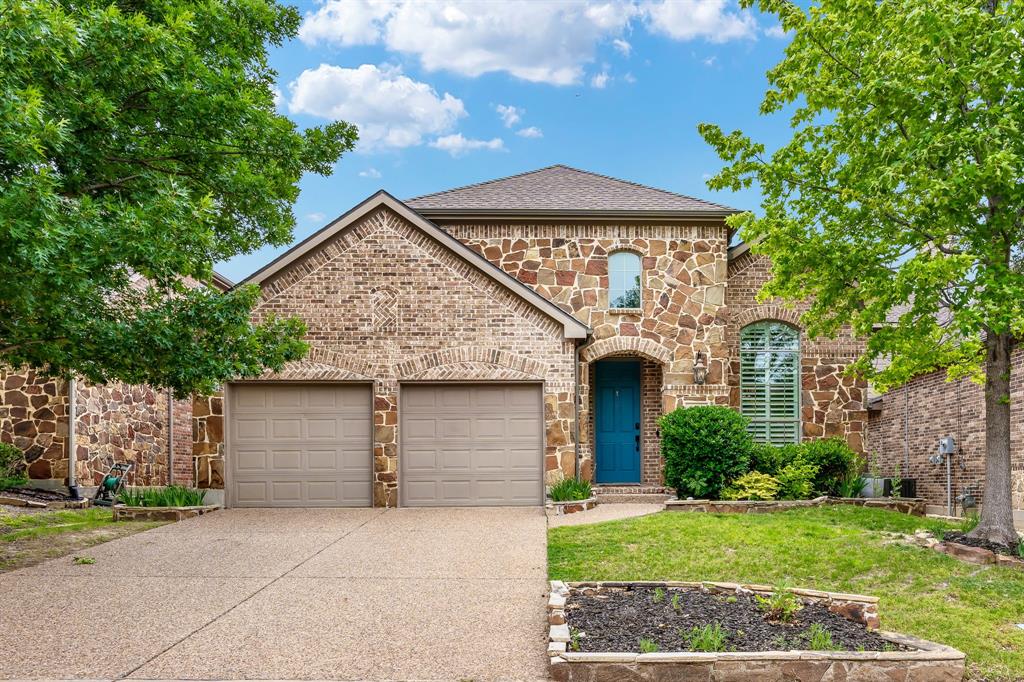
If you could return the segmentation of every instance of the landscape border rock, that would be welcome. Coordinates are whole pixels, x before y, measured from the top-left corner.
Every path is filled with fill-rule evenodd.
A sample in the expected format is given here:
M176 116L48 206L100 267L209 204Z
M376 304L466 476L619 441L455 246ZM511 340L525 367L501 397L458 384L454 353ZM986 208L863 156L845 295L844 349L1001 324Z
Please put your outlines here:
M557 516L590 510L598 507L598 500L596 495L584 500L556 501L548 500L545 507Z
M831 505L849 505L883 509L909 515L924 517L926 513L926 500L922 498L846 498L823 496L809 500L771 500L767 501L751 500L672 499L665 502L665 509L671 511L706 513L772 513L786 510Z
M878 632L883 639L911 650L884 652L810 651L724 652L714 653L692 652L576 652L568 650L572 636L566 623L565 606L572 591L598 590L604 587L679 587L698 588L718 593L769 594L775 590L771 586L713 582L645 581L625 582L573 582L551 581L548 608L549 634L548 651L551 677L558 682L591 682L595 680L625 680L658 682L669 679L688 680L753 680L801 682L819 682L823 679L875 680L879 679L960 682L965 672L965 654L947 646L897 633ZM829 609L874 629L879 626L877 597L801 589L788 589L806 599L827 603Z
M168 521L175 522L203 515L220 509L221 505L209 505L178 507L144 507L117 505L113 506L113 521Z
M997 553L982 547L975 547L950 541L941 541L929 532L925 531L919 531L912 535L904 534L896 534L904 543L929 548L964 562L979 565L999 565L1024 571L1024 559Z
M83 509L90 506L90 501L87 499L73 500L55 500L44 502L36 500L31 500L20 497L4 495L0 494L0 505L4 505L43 509L59 510L62 509Z

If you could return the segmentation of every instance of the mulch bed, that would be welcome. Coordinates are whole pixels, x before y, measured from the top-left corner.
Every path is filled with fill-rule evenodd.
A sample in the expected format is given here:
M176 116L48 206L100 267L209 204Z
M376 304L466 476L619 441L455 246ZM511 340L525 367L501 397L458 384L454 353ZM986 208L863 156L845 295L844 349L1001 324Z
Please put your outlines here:
M995 553L1013 557L1019 558L1018 547L1011 547L998 543L994 543L983 539L970 537L966 534L954 531L950 531L943 534L943 540L949 542L954 542L958 544L974 547L986 549Z
M580 652L640 652L639 640L644 639L656 642L658 651L691 651L688 640L691 629L717 623L727 631L726 650L746 652L810 649L808 628L817 623L831 635L833 646L839 650L890 651L902 649L864 626L829 611L825 605L806 601L791 624L769 622L753 596L714 594L686 588L664 588L660 600L654 587L638 587L630 589L609 589L590 595L575 593L570 595L566 605L566 617L571 633L576 634ZM673 605L673 597L679 594L678 611Z

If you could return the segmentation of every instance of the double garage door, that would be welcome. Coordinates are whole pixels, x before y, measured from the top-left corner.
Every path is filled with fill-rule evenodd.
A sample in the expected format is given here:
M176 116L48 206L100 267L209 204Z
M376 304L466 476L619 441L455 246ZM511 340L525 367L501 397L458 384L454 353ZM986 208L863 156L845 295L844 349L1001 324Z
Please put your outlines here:
M370 506L372 497L372 392L368 385L320 384L267 384L237 384L230 388L228 459L229 504L242 507ZM435 384L402 386L400 397L400 505L409 506L538 505L542 498L543 442L541 393L540 386L519 384Z

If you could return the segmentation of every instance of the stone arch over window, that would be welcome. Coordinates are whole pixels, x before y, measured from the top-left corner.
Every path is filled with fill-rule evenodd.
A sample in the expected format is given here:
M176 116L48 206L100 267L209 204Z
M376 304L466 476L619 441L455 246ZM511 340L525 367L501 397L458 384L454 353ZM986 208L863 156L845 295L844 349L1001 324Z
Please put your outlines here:
M800 332L789 323L779 320L763 320L744 326L740 333L740 412L750 420L748 429L756 442L779 444L799 442L801 435L800 408Z
M665 365L671 363L671 355L668 350L659 344L651 340L633 336L616 336L597 341L583 348L581 352L581 359L588 363L608 357L627 355L645 357Z
M398 331L398 295L396 290L388 286L381 286L371 289L372 323L374 332L393 333Z
M608 294L609 308L616 309L636 309L641 307L641 287L642 258L640 254L632 250L621 249L610 252L608 257L609 289Z

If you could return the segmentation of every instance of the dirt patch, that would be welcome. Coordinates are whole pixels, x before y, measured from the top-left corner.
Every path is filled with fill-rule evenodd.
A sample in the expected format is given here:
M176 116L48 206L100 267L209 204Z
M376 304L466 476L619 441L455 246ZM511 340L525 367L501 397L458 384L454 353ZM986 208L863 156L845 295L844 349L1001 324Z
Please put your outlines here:
M39 489L23 488L11 488L2 492L2 495L30 501L41 502L45 503L52 502L61 502L70 501L74 499L68 495L60 492Z
M998 543L994 543L983 539L970 537L966 534L954 531L950 531L943 534L943 540L967 546L981 548L1000 554L1017 558L1020 558L1017 547L1011 547Z
M854 651L890 651L898 648L861 624L829 611L825 605L812 602L804 603L791 623L771 622L753 596L713 594L694 589L637 587L630 589L610 589L589 595L574 593L566 603L566 619L579 651L634 652L641 651L640 639L652 643L657 651L682 651L703 650L693 645L695 628L719 625L725 633L719 650L745 652L812 649L811 636L817 629L827 632L831 649Z
M70 531L37 537L28 537L7 542L0 542L0 573L34 565L50 559L72 554L87 548L156 527L164 524L158 523L137 523L129 522L82 530Z

